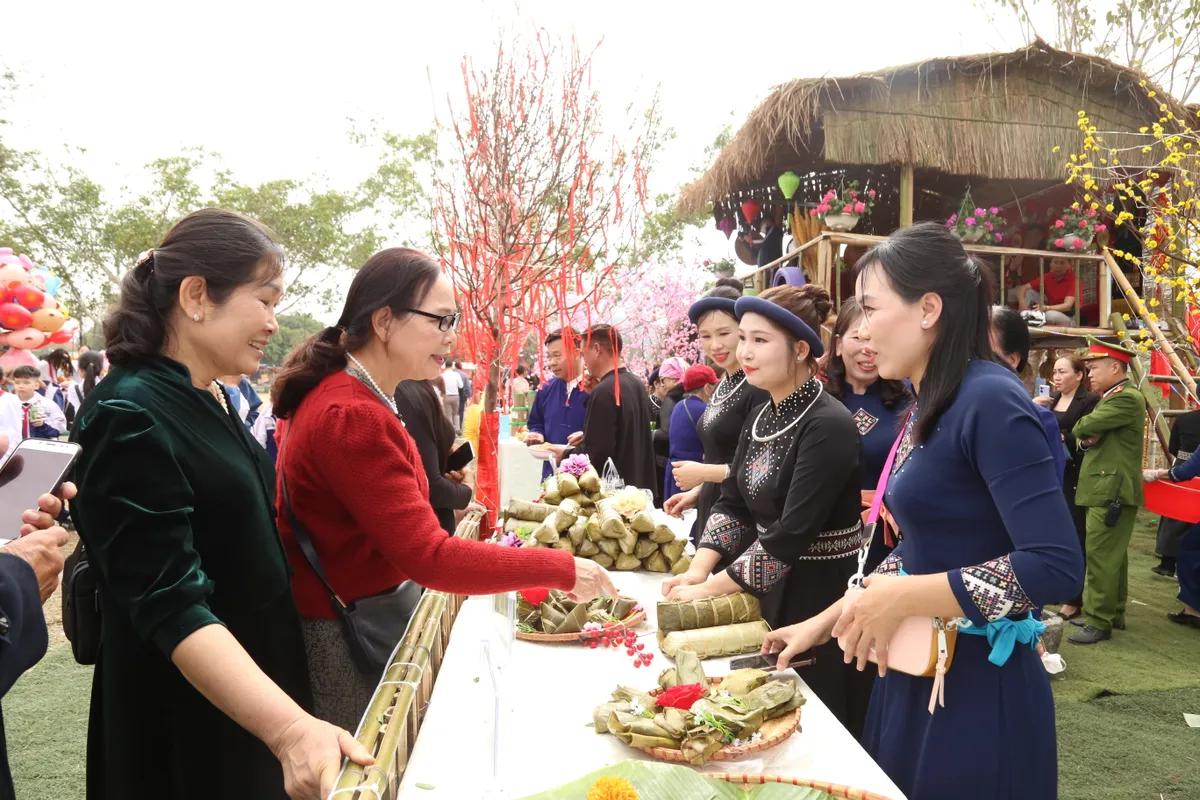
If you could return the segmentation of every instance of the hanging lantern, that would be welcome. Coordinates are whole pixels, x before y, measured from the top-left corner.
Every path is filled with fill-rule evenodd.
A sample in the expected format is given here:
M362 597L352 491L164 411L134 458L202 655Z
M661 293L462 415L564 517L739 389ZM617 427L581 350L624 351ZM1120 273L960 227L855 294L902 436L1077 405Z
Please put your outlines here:
M751 199L742 202L741 209L747 224L751 226L757 217L761 209L761 204L755 200Z
M799 187L800 183L800 177L790 170L780 175L778 179L778 184L786 199L791 200Z
M718 229L724 233L727 239L729 238L736 227L736 223L732 217L727 216L720 219L717 224Z

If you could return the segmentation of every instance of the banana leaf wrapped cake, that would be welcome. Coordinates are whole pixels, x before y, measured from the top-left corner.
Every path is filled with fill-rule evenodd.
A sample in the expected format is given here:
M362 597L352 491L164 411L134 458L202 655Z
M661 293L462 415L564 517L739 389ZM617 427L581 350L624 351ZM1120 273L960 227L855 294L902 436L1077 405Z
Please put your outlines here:
M762 614L758 599L746 592L684 602L659 601L657 605L658 629L664 633L714 627L762 620Z
M621 685L612 692L610 700L597 706L593 713L593 725L597 734L610 734L629 744L659 757L701 765L710 760L732 757L781 742L798 727L798 709L805 700L792 681L769 681L770 675L762 670L738 670L719 681L706 679L696 654L680 650L678 665L659 676L660 687L649 693Z
M658 644L663 653L675 659L680 651L692 651L701 658L713 658L758 652L770 628L765 621L759 620L737 624L665 633L660 629L658 633Z
M555 635L566 634L581 634L589 624L598 625L604 628L640 621L640 607L635 599L624 597L599 597L587 603L577 603L569 599L566 594L557 590L529 589L517 593L516 625L518 637L545 634Z
M585 456L572 456L563 463L559 472L543 481L541 502L514 500L508 506L502 539L498 536L496 541L511 546L556 548L567 551L578 557L591 559L605 568L620 570L645 570L662 574L683 574L691 565L687 538L678 536L670 527L655 520L656 511L649 505L645 491L630 486L609 496L603 489L601 478Z

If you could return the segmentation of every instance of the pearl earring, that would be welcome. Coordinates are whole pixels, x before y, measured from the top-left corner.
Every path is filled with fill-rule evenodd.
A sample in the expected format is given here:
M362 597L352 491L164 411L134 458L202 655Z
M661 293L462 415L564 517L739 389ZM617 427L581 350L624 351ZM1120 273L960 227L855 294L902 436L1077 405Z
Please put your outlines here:
M923 320L922 322L922 326L923 328L927 328L929 324L928 320Z
M193 321L198 322L200 321L200 316L198 313L194 313L192 317Z

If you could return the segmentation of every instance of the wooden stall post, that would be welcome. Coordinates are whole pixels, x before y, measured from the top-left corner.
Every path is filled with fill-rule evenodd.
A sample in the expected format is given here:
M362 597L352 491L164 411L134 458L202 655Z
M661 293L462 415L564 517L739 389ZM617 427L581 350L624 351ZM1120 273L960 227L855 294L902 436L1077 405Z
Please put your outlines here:
M901 166L900 171L899 223L901 228L913 225L914 205L914 179L913 166L906 164Z

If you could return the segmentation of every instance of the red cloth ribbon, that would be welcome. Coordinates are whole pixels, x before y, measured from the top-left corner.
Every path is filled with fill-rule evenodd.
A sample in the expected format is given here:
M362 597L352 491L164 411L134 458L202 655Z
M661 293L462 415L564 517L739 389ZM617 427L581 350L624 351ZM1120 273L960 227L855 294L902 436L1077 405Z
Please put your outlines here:
M520 590L520 595L534 607L540 606L548 597L551 589L545 588L530 588Z
M705 695L706 688L698 683L675 686L665 690L659 695L655 699L659 706L687 710Z

